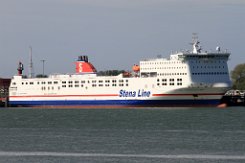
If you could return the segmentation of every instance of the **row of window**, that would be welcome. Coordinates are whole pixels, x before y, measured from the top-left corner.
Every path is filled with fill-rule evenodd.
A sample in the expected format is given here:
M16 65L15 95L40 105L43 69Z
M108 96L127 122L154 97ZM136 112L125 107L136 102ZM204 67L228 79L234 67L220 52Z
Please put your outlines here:
M183 67L158 67L144 68L140 68L143 70L150 70L163 69L186 69L186 66L181 66Z
M202 72L198 73L192 73L192 75L226 75L229 73L225 72Z
M174 86L176 84L174 83L169 83L170 86ZM167 86L167 83L162 83L162 86ZM178 86L182 86L182 83L177 83ZM160 86L160 83L157 83L158 86Z
M193 68L198 68L196 69L201 68L212 68L210 69L217 68L225 68L225 66L193 66Z
M182 67L157 67L145 68L141 68L141 70L156 70L159 69L157 70L162 69L186 69L186 66ZM215 67L215 69L219 68L223 68L224 70L225 66L193 66L191 67L195 69L196 67L197 69L200 68L206 68L204 69L208 68L209 70L209 68L214 69Z
M212 61L205 60L203 61L191 61L191 63L206 63L204 64L213 63L225 63L225 61L214 61L210 60Z
M40 84L48 84L49 85L54 84L58 84L58 81L52 81L54 82L50 81L46 82L45 81L39 82L38 80L37 84L39 85ZM35 83L31 82L30 81L30 85L32 83L33 84Z
M83 84L92 82L90 83L111 83L109 82L115 83L119 82L120 83L124 83L124 82L128 83L128 80L91 80L93 81L87 80L88 81L83 80L82 81L78 82L80 81L62 81L63 86L64 84L73 85L73 84L78 85L79 83ZM36 84L39 85L46 85L46 84L50 85L54 84L54 85L58 84L58 81L41 81L43 82L37 81ZM22 82L22 85L34 85L34 82L32 81L30 82ZM16 85L16 82L13 82L13 85Z
M158 76L164 76L177 75L187 75L187 73L159 73Z
M160 62L156 62L152 61L154 62L141 62L140 65L160 65L173 64L177 64L186 63L183 61L172 61ZM214 60L196 60L195 62L198 63L224 63L227 61L221 60L223 61L219 60L220 61ZM187 56L190 58L196 57L199 58L203 58L207 59L214 58L213 56ZM191 63L193 63L194 62L192 59Z
M110 82L114 83L119 82L119 83L128 82L128 80L117 80L119 81L115 80L86 80L88 81L82 80L81 83L83 84L92 82L90 83L110 83ZM62 81L62 85L63 84L69 83L67 84L73 84L73 83L77 84L80 82L78 81Z
M84 85L83 84L79 85L75 84L76 85L62 85L62 88L66 88L79 87L84 87ZM110 84L92 84L92 87L110 87ZM122 84L111 84L112 87L116 87L117 86L121 87L126 86L128 87L129 86L127 82L126 84L120 83Z
M41 87L41 90L45 91L46 89L49 90L54 90L54 87ZM58 91L60 88L61 87L57 87Z
M168 82L167 83L167 79L160 79L162 80L158 79L157 80L157 85L160 86L167 86ZM169 84L170 86L174 86L175 84L175 79L174 78L170 78L169 80ZM176 83L179 87L180 86L182 85L182 78L177 78Z
M175 61L168 61L166 62L142 62L139 64L144 65L156 65L161 64L159 65L168 64L180 64L185 62Z
M49 85L54 84L58 84L58 81L53 81L55 82L50 81L46 82L45 81L39 82L38 80L37 85L43 84L42 85L48 84ZM34 82L22 82L22 85L29 85L27 84L31 85L34 85ZM14 83L13 81L13 85L16 85L15 81Z
M223 58L223 57L227 58L227 55L222 55L218 54L220 55L188 55L184 57L189 58L203 58L206 59L215 58L219 59L217 58Z
M83 84L79 85L80 84L76 84L74 85L62 85L62 88L71 88L76 87L74 88L81 87L83 88L85 86ZM92 84L92 87L109 87L110 85L111 84ZM119 87L128 86L128 83L124 84L122 83L120 84L113 84L110 86L114 87L119 86ZM54 90L54 87L41 87L41 90ZM60 89L60 87L56 87L59 89Z

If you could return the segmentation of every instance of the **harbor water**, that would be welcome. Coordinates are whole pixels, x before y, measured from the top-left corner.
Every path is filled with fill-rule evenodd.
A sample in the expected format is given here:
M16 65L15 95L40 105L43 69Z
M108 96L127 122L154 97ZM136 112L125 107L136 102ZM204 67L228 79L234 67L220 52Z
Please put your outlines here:
M156 163L160 162L177 163L192 163L196 162L207 163L239 163L245 162L245 107L230 107L222 109L218 108L181 108L155 108L89 109L59 109L55 108L51 109L29 108L0 108L0 162L16 163L21 162L29 163L33 162L37 163L72 162L97 163Z

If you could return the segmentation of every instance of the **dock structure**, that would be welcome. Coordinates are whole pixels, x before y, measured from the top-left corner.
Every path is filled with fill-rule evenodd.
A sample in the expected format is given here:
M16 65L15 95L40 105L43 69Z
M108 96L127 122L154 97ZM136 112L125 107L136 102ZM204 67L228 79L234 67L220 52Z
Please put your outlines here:
M7 106L8 103L9 89L11 79L5 78L0 78L0 107Z
M221 103L225 103L229 106L245 106L245 90L230 90L226 92L221 101Z

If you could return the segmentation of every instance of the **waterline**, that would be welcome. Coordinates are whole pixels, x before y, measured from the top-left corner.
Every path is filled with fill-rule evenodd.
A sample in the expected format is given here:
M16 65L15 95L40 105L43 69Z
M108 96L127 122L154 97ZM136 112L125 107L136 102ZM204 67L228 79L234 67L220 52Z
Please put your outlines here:
M168 155L163 155L143 154L116 154L96 153L77 153L57 152L7 152L1 151L0 153L0 157L4 157L3 156L7 157L32 156L38 156L45 157L43 156L52 157L97 157L116 158L145 158L172 159L200 159L221 160L245 160L245 155L212 155L192 154L188 154Z

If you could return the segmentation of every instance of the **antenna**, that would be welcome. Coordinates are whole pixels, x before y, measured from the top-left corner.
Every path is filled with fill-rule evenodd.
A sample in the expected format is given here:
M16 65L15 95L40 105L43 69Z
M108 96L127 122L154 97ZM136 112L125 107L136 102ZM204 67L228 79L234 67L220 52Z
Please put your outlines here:
M193 33L192 36L192 40L193 52L191 53L198 54L196 53L201 53L202 48L201 47L199 44L201 43L198 41L198 37L197 33Z
M32 47L30 46L29 48L30 52L29 53L30 57L29 70L29 78L33 78L34 74L33 71L33 67L32 54Z
M196 43L198 40L198 34L196 33L192 33L192 44Z
M45 59L41 60L42 64L42 77L44 77L44 66L45 60L43 60Z

